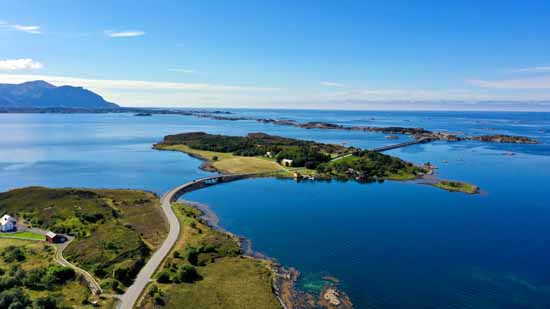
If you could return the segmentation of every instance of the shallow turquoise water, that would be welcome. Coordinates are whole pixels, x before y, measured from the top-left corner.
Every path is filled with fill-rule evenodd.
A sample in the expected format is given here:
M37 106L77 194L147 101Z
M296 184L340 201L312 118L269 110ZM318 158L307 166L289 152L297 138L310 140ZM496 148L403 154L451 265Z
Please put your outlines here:
M438 174L445 178L469 181L480 186L484 194L473 196L446 192L428 186L394 182L364 185L351 182L295 182L286 180L264 179L247 180L225 184L189 194L184 197L207 204L219 215L221 226L237 234L250 238L255 249L303 271L300 287L313 289L325 274L339 277L358 308L550 308L550 208L550 114L530 113L348 112L276 111L236 110L238 114L309 121L320 120L350 125L419 126L434 130L462 131L471 134L499 133L525 135L542 140L540 145L487 144L474 142L424 144L391 151L393 155L418 163L429 161L439 166ZM382 134L343 131L309 130L260 124L253 121L231 122L170 115L147 117L135 117L125 114L79 115L0 115L0 190L29 185L136 188L162 193L173 186L209 174L198 169L199 161L182 154L152 150L151 145L167 134L189 131L200 131L239 135L251 132L264 132L292 137L353 145L368 148L390 143ZM515 152L514 156L502 155L508 151Z

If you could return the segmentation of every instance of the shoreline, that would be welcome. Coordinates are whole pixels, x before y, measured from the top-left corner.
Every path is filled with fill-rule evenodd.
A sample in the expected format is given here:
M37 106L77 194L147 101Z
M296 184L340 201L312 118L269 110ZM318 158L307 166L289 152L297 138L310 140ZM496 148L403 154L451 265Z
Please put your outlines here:
M310 293L301 290L296 287L296 283L300 279L301 275L300 271L295 268L282 265L275 258L253 249L253 243L251 239L243 236L237 235L221 227L219 218L209 205L185 199L181 199L179 202L200 210L202 214L199 218L209 227L218 231L226 234L236 241L243 252L242 256L246 258L255 259L268 262L268 267L272 274L273 278L273 292L280 302L284 309L297 307L302 308L315 308L319 306L327 308L353 308L353 304L347 293L340 288L340 281L337 277L330 276L330 280L326 279L320 295L316 296Z

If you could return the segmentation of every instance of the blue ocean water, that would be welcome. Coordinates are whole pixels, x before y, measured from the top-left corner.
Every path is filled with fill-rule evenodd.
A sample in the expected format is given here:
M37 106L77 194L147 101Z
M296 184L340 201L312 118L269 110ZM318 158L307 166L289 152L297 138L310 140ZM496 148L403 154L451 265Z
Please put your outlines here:
M538 139L541 143L537 145L494 144L477 142L437 142L393 150L388 153L416 163L431 162L439 167L437 174L444 178L469 181L480 186L483 194L473 196L443 191L429 186L407 183L358 184L354 182L300 182L271 179L254 179L224 184L188 194L184 198L207 204L219 217L221 227L252 240L254 249L276 259L285 265L298 268L303 274L299 287L316 293L324 275L338 277L358 308L550 308L550 125L550 113L426 112L384 112L233 110L237 115L291 119L299 121L325 121L349 125L424 127L431 130L483 134L508 134L523 135ZM194 131L240 135L257 132L370 148L394 142L377 133L302 129L262 124L252 121L219 121L174 115L135 117L129 114L0 114L0 190L31 185L130 188L150 190L160 194L177 184L209 174L198 169L200 162L183 154L153 150L150 146L167 134ZM513 151L513 156L502 154Z

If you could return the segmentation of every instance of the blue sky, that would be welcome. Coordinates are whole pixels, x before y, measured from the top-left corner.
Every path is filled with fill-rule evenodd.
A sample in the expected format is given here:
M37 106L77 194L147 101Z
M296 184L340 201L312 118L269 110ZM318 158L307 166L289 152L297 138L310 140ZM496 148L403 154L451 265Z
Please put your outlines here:
M437 1L115 1L5 1L0 2L0 82L16 83L27 80L44 79L56 84L80 85L98 92L107 99L126 106L332 108L339 109L477 109L500 110L550 110L550 104L541 101L550 100L550 1L458 1L451 3Z

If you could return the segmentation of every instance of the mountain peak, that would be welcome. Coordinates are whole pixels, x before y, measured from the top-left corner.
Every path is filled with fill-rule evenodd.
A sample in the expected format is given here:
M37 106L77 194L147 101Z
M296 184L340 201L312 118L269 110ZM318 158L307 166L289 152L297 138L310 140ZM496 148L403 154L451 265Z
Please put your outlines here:
M43 80L35 80L37 81L33 81L25 82L18 85L23 86L28 86L42 88L55 88L57 87Z
M21 108L57 108L55 107L70 108L103 109L109 109L118 108L118 105L106 101L99 95L82 87L64 86L57 87L43 80L36 80L18 84L0 84L0 107Z

